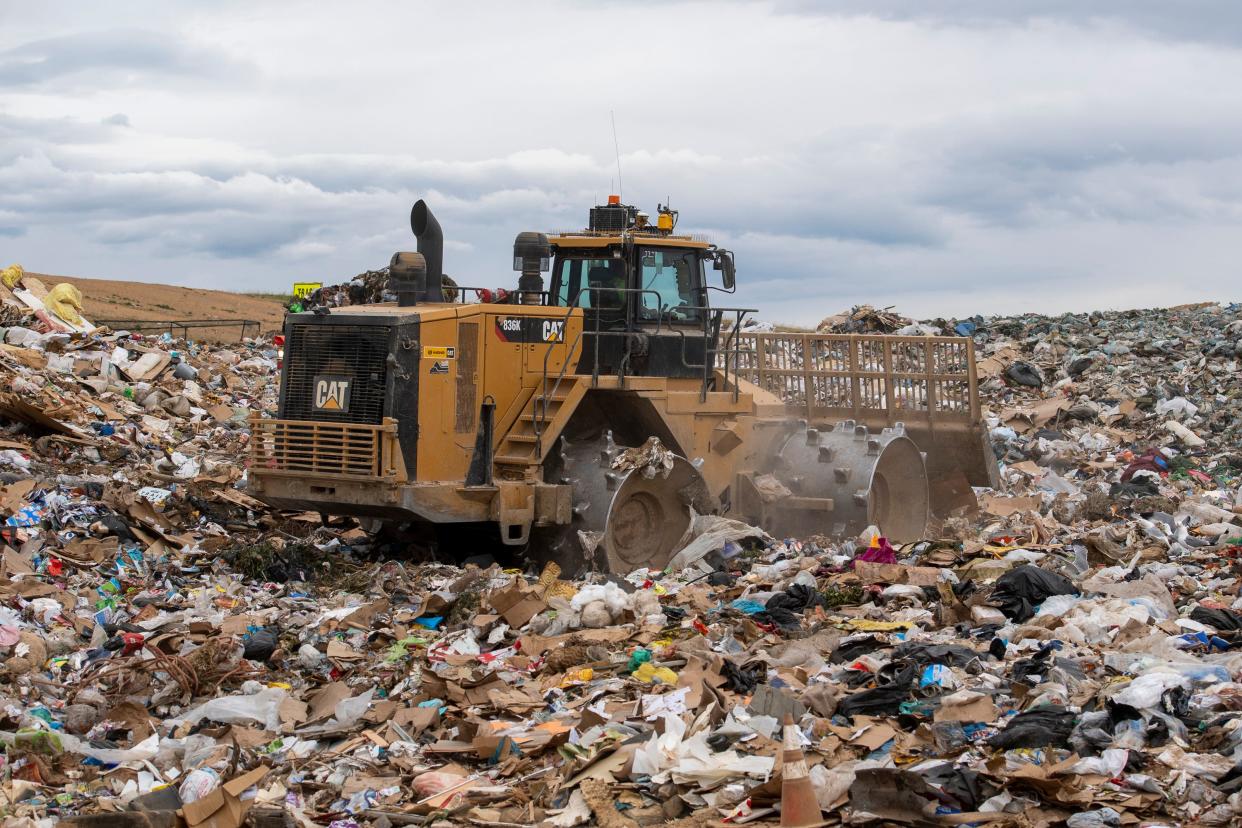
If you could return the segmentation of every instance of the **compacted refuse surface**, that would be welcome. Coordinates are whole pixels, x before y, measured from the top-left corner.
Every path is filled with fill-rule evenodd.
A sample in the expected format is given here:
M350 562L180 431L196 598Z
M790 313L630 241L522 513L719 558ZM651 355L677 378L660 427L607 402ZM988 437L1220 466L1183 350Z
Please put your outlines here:
M780 538L721 516L699 516L690 530L709 551L678 571L577 575L490 557L495 550L410 542L393 533L369 534L351 520L271 511L245 490L248 416L275 410L279 353L268 339L222 346L110 332L42 333L35 318L8 308L0 351L0 655L0 738L4 743L0 804L4 828L71 822L103 825L512 826L773 824L819 810L818 825L1232 826L1242 823L1242 308L1213 304L1162 310L916 322L863 306L825 320L823 330L973 336L982 390L1003 487L976 491L918 542L894 547L877 526L858 536Z

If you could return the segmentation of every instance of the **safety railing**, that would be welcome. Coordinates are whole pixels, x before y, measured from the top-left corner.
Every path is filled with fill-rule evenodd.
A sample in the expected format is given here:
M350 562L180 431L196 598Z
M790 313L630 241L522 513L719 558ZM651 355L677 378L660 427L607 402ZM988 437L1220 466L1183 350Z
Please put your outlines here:
M250 467L253 473L280 475L311 475L389 482L405 482L405 475L397 435L397 420L387 417L380 425L269 419L255 415L250 418L251 436L249 446Z
M880 414L889 422L927 420L931 423L978 422L981 418L973 340L962 337L946 337L789 333L740 333L735 334L741 348L717 355L717 366L726 369L728 359L736 359L736 375L780 397L789 407L802 410L808 418L870 419Z
M261 331L261 324L259 320L243 319L168 320L112 319L95 319L94 324L115 330L125 330L133 332L146 333L166 331L172 338L189 339L190 330L238 328L238 341L250 337L257 337Z

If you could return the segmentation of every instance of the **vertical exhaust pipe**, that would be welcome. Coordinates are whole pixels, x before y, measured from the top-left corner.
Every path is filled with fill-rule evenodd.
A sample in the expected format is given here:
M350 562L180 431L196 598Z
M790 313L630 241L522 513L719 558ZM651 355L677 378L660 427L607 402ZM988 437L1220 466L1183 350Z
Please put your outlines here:
M418 297L419 301L440 303L444 301L443 288L443 234L439 223L423 199L419 199L413 206L410 216L411 229L417 240L417 251L423 256L426 266L426 276Z

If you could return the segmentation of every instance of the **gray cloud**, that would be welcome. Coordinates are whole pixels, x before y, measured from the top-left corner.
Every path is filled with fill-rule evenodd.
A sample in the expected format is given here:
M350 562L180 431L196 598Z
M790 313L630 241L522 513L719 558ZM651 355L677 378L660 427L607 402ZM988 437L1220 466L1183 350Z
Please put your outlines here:
M1003 27L1009 25L1054 21L1082 25L1122 25L1154 36L1232 45L1242 41L1242 6L1230 0L1182 0L1174 3L1163 0L1024 0L934 0L784 0L777 7L796 14L873 16L888 20L913 21L949 26Z
M90 85L144 83L148 76L178 76L198 81L239 75L245 65L216 51L196 46L180 36L138 29L113 29L82 32L34 40L0 52L0 87L44 86L67 78Z

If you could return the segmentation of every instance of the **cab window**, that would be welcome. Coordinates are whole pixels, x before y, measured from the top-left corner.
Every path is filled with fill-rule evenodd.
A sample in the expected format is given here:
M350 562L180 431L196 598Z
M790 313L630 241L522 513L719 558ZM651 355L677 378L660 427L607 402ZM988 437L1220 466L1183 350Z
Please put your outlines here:
M644 290L639 294L639 315L642 320L654 321L662 317L668 321L696 321L701 319L703 277L701 259L697 250L657 247L639 248L640 287Z
M624 307L625 270L623 260L611 258L571 257L560 258L554 286L557 304L562 306L618 308Z

